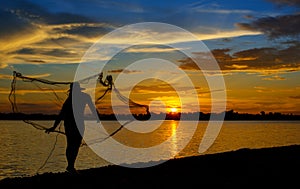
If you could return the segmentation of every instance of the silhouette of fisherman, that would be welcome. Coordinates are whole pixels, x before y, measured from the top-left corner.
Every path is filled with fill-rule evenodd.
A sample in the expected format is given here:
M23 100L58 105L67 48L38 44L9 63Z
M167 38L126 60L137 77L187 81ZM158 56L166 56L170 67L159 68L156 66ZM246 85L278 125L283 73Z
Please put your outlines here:
M87 104L99 123L98 113L89 95L83 92L84 88L81 88L79 82L75 82L70 84L69 94L63 105L61 110L57 118L54 123L53 127L50 128L45 131L47 133L53 132L62 120L64 121L64 125L67 143L66 152L66 156L68 165L66 169L69 172L73 174L78 174L78 173L74 166L82 141L82 137L84 133L84 111Z

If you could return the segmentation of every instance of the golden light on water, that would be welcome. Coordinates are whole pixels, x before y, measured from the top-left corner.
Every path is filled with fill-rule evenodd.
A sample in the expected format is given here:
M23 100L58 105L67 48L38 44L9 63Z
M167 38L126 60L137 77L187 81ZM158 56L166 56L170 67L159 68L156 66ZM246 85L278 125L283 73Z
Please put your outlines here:
M177 147L178 149L177 144L177 138L176 134L178 123L177 121L172 120L170 126L171 124L171 138L172 136L171 144L170 148L171 152L173 155L174 156L176 155L178 150Z

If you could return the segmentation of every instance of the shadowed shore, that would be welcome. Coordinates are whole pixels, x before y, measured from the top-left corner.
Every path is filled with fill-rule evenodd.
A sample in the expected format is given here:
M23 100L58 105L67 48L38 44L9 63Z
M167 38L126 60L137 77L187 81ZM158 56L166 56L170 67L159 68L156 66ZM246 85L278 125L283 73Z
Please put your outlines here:
M300 145L292 145L292 146L257 149L243 149L235 151L208 155L204 155L170 160L162 164L153 167L145 168L127 168L115 165L84 170L79 170L80 175L71 175L65 172L59 173L46 173L29 177L7 178L0 181L0 189L13 188L60 188L64 187L71 188L146 188L213 188L217 187L230 188L260 188L264 187L269 188L273 187L288 188L299 188L300 154Z

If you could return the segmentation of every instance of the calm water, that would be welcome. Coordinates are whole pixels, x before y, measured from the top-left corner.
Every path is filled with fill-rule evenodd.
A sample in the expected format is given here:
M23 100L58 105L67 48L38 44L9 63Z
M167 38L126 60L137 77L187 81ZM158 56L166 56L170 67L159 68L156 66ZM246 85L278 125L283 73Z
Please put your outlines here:
M49 172L58 172L65 171L66 164L65 153L65 136L60 134L51 133L49 135L26 124L21 121L0 121L1 134L0 137L0 179L7 177L26 176L36 174L38 169L41 167L49 155L57 137L57 142L53 152L46 164L38 173ZM204 154L209 154L235 150L243 148L259 148L300 144L300 121L295 121L291 122L287 121L226 121L214 143ZM160 144L175 134L178 134L176 128L178 121L164 121L158 129L156 121L146 122L139 126L144 126L148 128L150 134L144 133L138 135L130 132L125 129L114 135L114 139L120 143L136 148L148 148ZM85 169L103 166L111 164L100 157L89 147L87 145L81 146L76 164L76 169ZM208 122L199 122L197 129L193 137L188 144L176 157L181 157L199 155L198 150L199 145ZM159 153L167 156L177 148L177 141L171 140ZM118 126L117 122L112 121L108 121L104 124L108 133L113 132ZM54 123L51 121L42 121L41 124L50 126ZM187 128L191 125L191 121L186 121L182 124ZM134 158L129 161L125 159L124 163L132 163L136 161ZM157 160L157 154L153 154L153 160ZM185 131L189 133L189 128ZM185 137L184 134L179 136Z

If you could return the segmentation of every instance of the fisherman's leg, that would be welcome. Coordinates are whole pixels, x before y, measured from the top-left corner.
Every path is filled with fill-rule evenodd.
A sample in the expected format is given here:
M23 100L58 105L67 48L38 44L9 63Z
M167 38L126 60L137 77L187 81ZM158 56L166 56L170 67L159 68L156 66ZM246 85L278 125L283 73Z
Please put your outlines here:
M68 145L67 143L66 154L67 161L68 163L67 170L75 170L75 163L79 150L81 143L81 139L75 139L77 140L71 139L70 139L67 141Z

